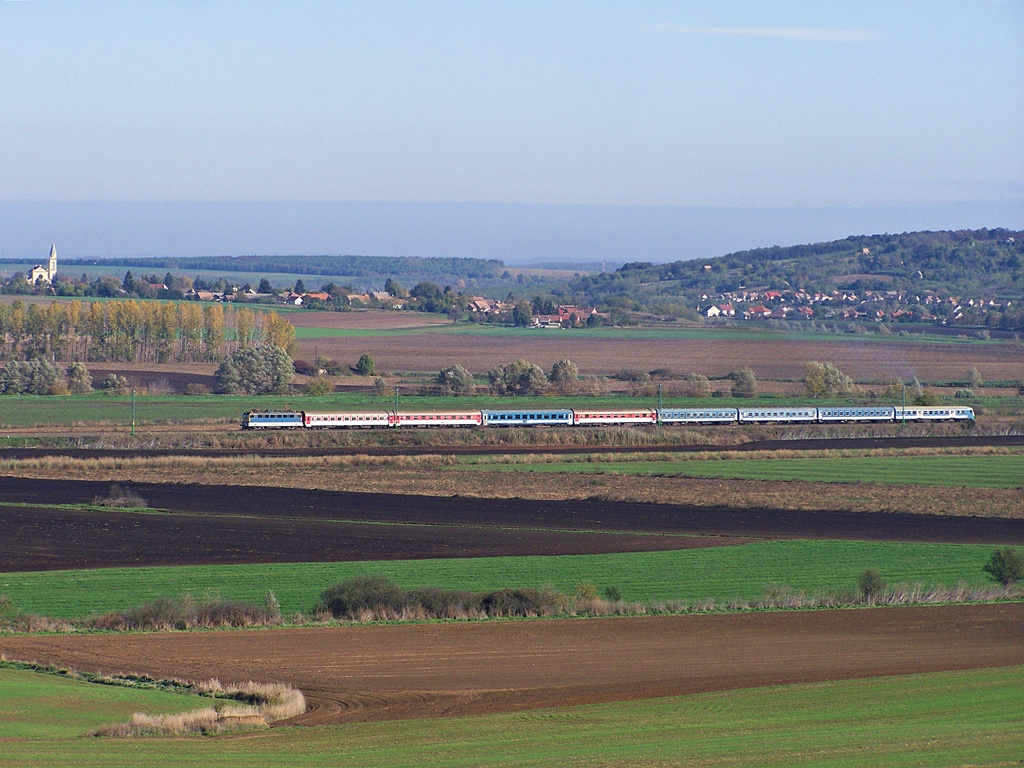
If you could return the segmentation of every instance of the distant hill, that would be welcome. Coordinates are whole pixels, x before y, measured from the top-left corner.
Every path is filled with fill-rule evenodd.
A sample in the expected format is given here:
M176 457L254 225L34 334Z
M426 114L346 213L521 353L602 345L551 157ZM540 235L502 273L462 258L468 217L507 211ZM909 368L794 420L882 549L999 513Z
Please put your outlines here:
M801 290L811 293L838 290L886 290L919 294L928 292L1001 302L1010 300L1016 305L1024 301L1024 232L1001 229L967 230L855 236L835 241L786 247L771 247L737 252L709 260L683 261L657 265L641 262L626 264L614 272L588 275L569 281L563 292L564 297L601 306L624 306L640 310L671 303L695 307L703 297L745 290Z

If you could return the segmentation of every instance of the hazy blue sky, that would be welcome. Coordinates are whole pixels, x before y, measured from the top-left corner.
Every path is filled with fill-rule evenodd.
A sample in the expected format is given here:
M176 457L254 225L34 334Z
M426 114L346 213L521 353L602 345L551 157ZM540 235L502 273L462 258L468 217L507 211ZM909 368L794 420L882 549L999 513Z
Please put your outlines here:
M139 227L134 240L95 225L120 222L111 206L45 206L50 203L272 203L306 201L489 205L492 242L539 239L533 255L552 258L572 239L567 230L546 245L523 211L534 205L585 206L595 221L636 211L635 228L652 216L640 208L656 206L667 223L655 259L674 247L685 253L687 230L670 227L672 207L732 210L745 239L762 236L744 227L744 209L766 209L830 209L837 238L873 224L869 211L908 212L878 219L877 231L972 226L1024 226L1024 2L1000 0L721 2L320 2L0 0L0 244L8 253L44 249L59 236L65 253L373 252L375 215L390 235L375 245L395 253L447 256L442 222L425 242L414 225L427 211L462 210L452 221L480 229L479 206L316 206L295 237L261 247L248 235L254 222L264 228L295 206L205 206L217 226L185 233L181 206L148 206L153 224ZM803 236L794 214L794 228L739 247L821 239L811 224ZM322 211L352 210L365 236L351 237ZM449 255L464 254L454 232Z

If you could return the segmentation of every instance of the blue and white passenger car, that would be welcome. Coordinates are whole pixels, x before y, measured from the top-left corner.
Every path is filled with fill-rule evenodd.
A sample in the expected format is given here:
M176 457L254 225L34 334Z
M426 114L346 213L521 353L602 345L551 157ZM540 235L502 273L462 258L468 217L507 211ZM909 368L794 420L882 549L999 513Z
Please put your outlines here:
M861 407L818 407L818 421L822 423L839 422L894 422L895 409L890 406L886 407L876 406L865 406Z
M697 407L695 408L664 408L659 411L660 422L664 424L723 424L736 423L738 419L738 408L727 408Z
M551 426L564 425L571 426L573 422L573 411L569 409L540 409L534 408L519 410L486 410L482 411L484 425L495 427L530 426Z
M739 423L793 423L806 422L813 423L817 421L818 409L813 407L792 406L790 407L766 407L738 408L738 419Z

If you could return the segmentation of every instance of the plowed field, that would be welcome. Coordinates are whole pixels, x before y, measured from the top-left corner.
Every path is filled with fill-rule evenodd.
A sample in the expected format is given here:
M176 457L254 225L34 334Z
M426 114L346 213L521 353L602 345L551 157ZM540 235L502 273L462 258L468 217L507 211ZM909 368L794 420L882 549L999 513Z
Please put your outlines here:
M8 571L150 565L283 562L543 554L578 554L677 549L740 543L756 538L811 538L1009 544L1024 544L1024 520L901 514L701 507L588 500L554 501L373 494L286 488L157 484L132 484L131 489L166 514L19 506L15 504L85 504L109 492L109 483L1 477L0 497L11 506L0 506L0 572Z
M315 353L354 363L362 353L370 353L380 371L435 371L444 366L459 364L478 374L523 357L547 370L560 359L570 358L584 375L611 374L624 369L646 371L665 368L682 374L693 372L718 377L744 366L752 367L759 379L801 381L808 360L830 361L857 381L882 381L894 376L932 381L963 377L973 365L987 382L1018 379L1024 360L1024 347L1012 344L968 344L880 340L838 336L812 340L794 339L781 334L767 339L597 337L583 331L537 330L511 335L479 333L424 333L373 337L334 337L299 340L299 357L312 360Z
M0 650L10 658L29 659L94 671L122 671L199 679L285 681L303 690L311 709L290 723L309 724L463 715L625 700L757 686L1024 664L1024 603L995 605L898 608L726 615L341 627L234 632L166 633L102 636L10 636L0 638Z

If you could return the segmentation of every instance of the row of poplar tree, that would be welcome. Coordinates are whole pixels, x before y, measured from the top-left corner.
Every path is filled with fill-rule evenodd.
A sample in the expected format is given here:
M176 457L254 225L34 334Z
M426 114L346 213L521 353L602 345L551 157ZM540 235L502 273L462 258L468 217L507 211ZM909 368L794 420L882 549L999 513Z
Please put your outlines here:
M217 362L234 350L262 343L269 344L293 354L296 334L291 323L276 312L257 312L245 307L226 307L221 304L178 303L125 300L86 302L76 300L67 302L0 304L0 360L33 359L100 361L105 362Z

